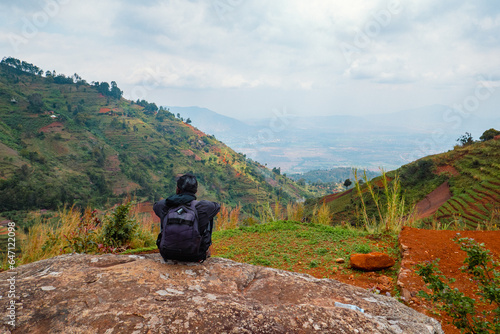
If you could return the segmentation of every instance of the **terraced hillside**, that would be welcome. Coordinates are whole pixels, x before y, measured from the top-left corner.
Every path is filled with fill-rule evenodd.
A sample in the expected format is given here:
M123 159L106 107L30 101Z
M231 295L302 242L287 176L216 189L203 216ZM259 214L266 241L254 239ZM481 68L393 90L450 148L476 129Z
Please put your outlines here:
M426 157L387 173L386 177L392 181L398 173L400 178L401 192L405 199L406 207L406 212L410 212L411 208L415 206L422 225L435 226L439 223L441 227L453 225L473 229L479 227L500 227L500 136L492 139L477 142L464 146L457 146L452 150L448 152ZM360 198L356 190L352 189L339 194L328 195L317 200L307 200L309 212L312 213L314 207L326 203L332 215L332 220L334 224L346 222L356 225L361 223L360 213L362 209ZM368 216L376 215L376 207L374 201L368 193L366 186L362 186L363 198L367 206ZM386 200L383 193L381 177L371 180L375 190L380 196L382 209Z
M450 176L450 189L453 196L441 206L431 218L447 225L458 220L471 228L475 228L479 225L497 224L500 216L500 139L494 139L459 148L445 154L434 157L434 161L439 164L437 168L449 167L452 172L448 171L440 172Z
M180 173L194 172L200 181L199 196L220 201L232 207L241 204L245 212L252 212L254 204L277 200L288 201L311 196L311 192L287 178L272 171L236 152L214 138L201 132L166 110L146 101L130 101L123 98L115 82L89 84L77 75L69 77L49 71L45 72L31 64L8 58L0 63L0 216L8 217L6 211L41 209L56 209L64 204L83 206L89 205L102 207L120 201L127 196L134 196L140 201L154 201L175 191L175 177Z

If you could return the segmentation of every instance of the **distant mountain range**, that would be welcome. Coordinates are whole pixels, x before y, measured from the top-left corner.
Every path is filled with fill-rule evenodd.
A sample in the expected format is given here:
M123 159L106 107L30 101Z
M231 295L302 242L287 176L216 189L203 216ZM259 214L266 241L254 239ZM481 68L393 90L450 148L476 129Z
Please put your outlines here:
M217 113L208 109L196 107L169 107L170 111L185 118L190 118L193 125L205 132L212 134L237 151L245 154L251 158L272 167L281 167L282 172L297 173L320 169L330 169L336 167L358 167L376 170L381 167L388 170L394 169L421 157L450 150L454 147L459 136L469 131L476 140L486 130L492 127L500 128L500 119L482 118L472 114L462 114L458 111L442 105L435 105L416 109L384 114L364 116L353 116L345 115L300 117L291 115L280 116L280 111L270 118L253 120L244 122Z

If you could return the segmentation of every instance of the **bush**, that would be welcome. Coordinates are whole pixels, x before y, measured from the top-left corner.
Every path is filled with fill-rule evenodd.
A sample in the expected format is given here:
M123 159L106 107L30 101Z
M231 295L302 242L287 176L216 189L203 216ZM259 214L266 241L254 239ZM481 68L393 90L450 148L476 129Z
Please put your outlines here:
M226 205L221 205L221 208L215 222L215 230L220 231L231 229L234 229L238 227L239 218L241 207L239 206L231 210Z
M69 231L69 233L63 235L67 242L67 245L63 249L69 248L72 252L81 253L90 253L96 250L97 244L95 241L96 235L96 231L101 222L97 215L97 211L93 210L87 209L74 230ZM52 246L51 238L45 246L49 247Z
M304 204L302 203L294 203L296 204L289 203L287 206L287 219L290 220L297 221L301 221L304 217Z
M106 217L101 233L102 243L107 246L122 246L132 239L134 233L137 229L138 225L135 220L129 217L130 208L132 203L128 202L129 203L118 205L110 217Z
M330 209L324 201L323 200L323 204L318 208L316 205L313 210L313 216L311 220L312 223L323 225L331 225L332 217L332 213L331 215Z
M382 169L382 187L377 187L375 183L367 179L366 172L363 173L364 184L363 188L358 181L357 170L353 170L356 178L355 187L358 196L361 202L361 209L360 218L366 230L371 233L379 233L383 232L388 233L399 233L404 225L413 225L414 211L412 206L408 212L405 211L405 200L401 190L399 175L395 175L391 183L386 173ZM375 214L371 216L367 209L370 205L372 201L376 208ZM363 192L369 193L368 199L364 199ZM383 192L379 191L382 188Z
M484 244L478 244L475 240L467 238L458 238L458 236L453 240L460 244L460 249L466 252L467 256L461 269L465 273L469 274L478 286L478 290L477 295L479 296L480 304L493 304L497 308L489 312L485 311L478 313L475 308L476 300L466 296L456 288L452 289L449 285L455 281L446 277L439 271L438 260L424 264L417 265L418 269L417 274L421 276L432 293L431 295L421 290L418 295L437 304L437 308L448 314L452 319L453 325L466 333L500 333L500 272L496 270L500 264L492 259L488 250L484 248Z

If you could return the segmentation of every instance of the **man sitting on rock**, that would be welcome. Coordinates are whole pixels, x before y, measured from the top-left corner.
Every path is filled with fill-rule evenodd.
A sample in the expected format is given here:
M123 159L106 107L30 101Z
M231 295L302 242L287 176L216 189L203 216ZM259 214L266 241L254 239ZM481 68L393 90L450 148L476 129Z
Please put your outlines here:
M157 244L163 259L170 260L202 262L210 256L211 237L214 226L213 220L221 208L218 203L205 200L196 201L196 195L198 184L195 176L191 174L186 174L177 179L177 185L176 194L155 203L153 207L154 212L161 219L161 232L158 237Z

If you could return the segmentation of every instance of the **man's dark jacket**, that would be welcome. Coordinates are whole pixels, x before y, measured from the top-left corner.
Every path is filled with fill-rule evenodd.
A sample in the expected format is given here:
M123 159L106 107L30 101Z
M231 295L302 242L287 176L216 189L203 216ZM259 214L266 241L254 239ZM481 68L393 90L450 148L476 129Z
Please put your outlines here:
M207 228L209 228L211 233L213 231L213 218L216 216L220 209L220 204L206 200L202 200L197 202L195 207L198 213L199 231L202 236L204 235ZM196 196L191 193L183 193L174 195L162 200L155 203L153 207L154 212L160 219L161 231L163 231L164 218L166 215L169 208L177 207L177 206L191 203L191 201L196 200ZM208 248L211 244L211 234L210 232L207 239L202 241L201 247Z

